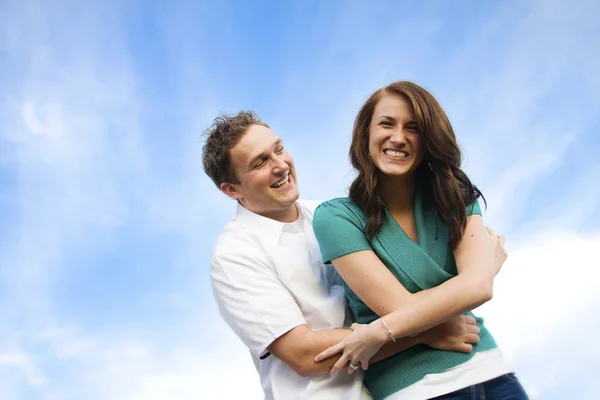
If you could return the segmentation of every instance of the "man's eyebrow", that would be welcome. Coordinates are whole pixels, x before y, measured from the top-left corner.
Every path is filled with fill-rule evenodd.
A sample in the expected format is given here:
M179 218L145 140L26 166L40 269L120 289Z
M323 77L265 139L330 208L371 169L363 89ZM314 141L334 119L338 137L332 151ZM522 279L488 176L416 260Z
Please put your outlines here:
M264 158L268 155L266 154L268 153L262 152L261 153L257 155L250 160L249 165L251 166L257 161L262 158ZM282 145L282 141L283 140L279 139L273 144L272 148L276 148L281 145Z

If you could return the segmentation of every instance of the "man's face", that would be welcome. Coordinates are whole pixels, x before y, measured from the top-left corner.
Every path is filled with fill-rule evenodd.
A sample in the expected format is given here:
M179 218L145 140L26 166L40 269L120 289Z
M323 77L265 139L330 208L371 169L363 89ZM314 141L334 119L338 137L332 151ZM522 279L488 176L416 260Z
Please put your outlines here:
M294 205L299 196L294 164L292 158L283 146L282 142L271 129L261 125L252 125L232 149L230 155L234 173L239 183L223 183L220 188L228 195L240 201L247 209L261 215L278 219L277 216L285 215Z

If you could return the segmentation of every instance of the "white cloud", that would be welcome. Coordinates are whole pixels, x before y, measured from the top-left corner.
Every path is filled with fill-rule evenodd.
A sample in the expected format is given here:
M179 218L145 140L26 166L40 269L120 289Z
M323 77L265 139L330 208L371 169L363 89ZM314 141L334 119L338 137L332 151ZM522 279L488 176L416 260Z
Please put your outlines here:
M4 354L0 354L0 370L4 369L3 375L7 376L9 372L16 372L24 376L24 377L28 383L34 386L41 386L45 381L43 374L35 366L31 359L26 355L21 353L6 353Z
M93 338L78 335L66 328L43 332L39 335L38 350L42 346L46 361L66 363L72 368L68 372L68 379L48 380L29 356L23 353L0 353L0 369L5 371L0 378L0 386L5 390L6 398L17 399L22 391L22 386L13 386L10 392L7 388L22 377L28 384L34 386L40 398L52 399L129 400L159 400L175 398L188 399L215 398L231 399L238 398L262 398L258 377L246 348L229 330L220 320L210 328L215 334L214 344L225 342L226 346L210 346L198 340L181 341L181 336L174 335L169 343L158 346L150 337L132 337L97 335ZM39 353L32 356L40 358Z
M548 230L526 237L521 237L519 242L511 246L508 260L496 279L494 300L475 311L486 317L486 324L500 345L513 361L523 382L544 398L552 394L556 388L573 386L579 375L584 376L590 371L600 369L600 347L595 339L595 333L600 327L600 296L595 288L600 277L600 262L595 253L600 246L600 232L585 234L570 231ZM600 388L599 383L589 382L590 387Z

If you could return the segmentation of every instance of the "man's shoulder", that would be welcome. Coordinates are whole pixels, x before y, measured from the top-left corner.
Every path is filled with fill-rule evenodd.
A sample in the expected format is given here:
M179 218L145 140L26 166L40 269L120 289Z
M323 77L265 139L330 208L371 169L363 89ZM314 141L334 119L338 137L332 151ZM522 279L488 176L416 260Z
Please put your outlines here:
M315 210L322 202L323 204L323 200L316 200L302 199L298 199L297 202L303 210L303 211L307 211L311 213L312 214Z
M217 257L222 257L234 255L248 255L248 256L261 254L261 249L260 242L254 233L248 231L239 221L233 220L226 224L220 233L213 247L213 258Z

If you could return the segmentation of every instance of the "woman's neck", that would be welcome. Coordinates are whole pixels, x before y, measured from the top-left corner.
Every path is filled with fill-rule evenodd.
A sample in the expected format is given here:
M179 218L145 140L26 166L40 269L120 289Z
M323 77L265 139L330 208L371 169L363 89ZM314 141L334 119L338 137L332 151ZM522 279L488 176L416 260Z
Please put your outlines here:
M379 176L379 191L381 198L390 212L398 211L402 212L413 208L414 201L415 181L415 176L411 174L412 175L396 176Z

